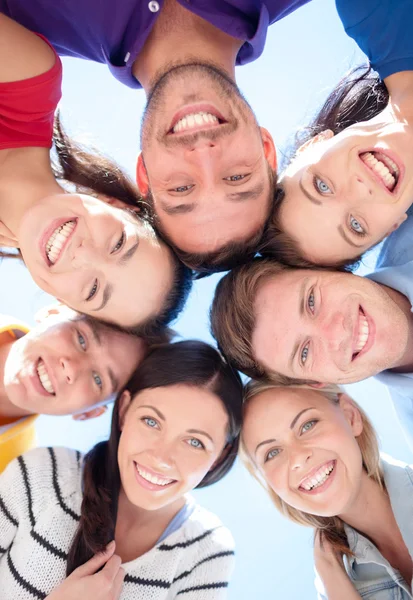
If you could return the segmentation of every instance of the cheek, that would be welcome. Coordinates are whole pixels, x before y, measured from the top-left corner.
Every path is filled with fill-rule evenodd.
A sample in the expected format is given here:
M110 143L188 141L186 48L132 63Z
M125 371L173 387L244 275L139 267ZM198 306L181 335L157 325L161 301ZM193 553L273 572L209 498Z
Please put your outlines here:
M209 471L213 464L215 459L205 455L201 450L198 457L195 450L194 452L184 450L180 453L179 460L179 471L181 476L185 481L185 486L188 490L192 489L198 485Z

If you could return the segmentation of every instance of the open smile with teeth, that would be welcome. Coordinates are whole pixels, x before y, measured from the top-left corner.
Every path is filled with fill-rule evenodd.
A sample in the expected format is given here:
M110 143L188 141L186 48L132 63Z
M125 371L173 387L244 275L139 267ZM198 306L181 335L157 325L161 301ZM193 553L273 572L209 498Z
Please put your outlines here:
M40 358L37 365L37 373L41 384L45 391L52 395L55 395L55 391L51 382L43 360Z
M358 327L358 333L353 347L353 351L352 360L354 360L363 349L367 343L369 336L369 325L367 320L362 310L359 308Z
M161 487L164 487L176 481L175 479L171 479L158 476L148 472L141 466L134 462L136 469L141 477L152 484L157 485Z
M57 261L60 256L62 250L68 239L73 232L76 226L76 220L71 220L56 228L50 237L46 244L46 255L49 261L53 264Z
M202 111L200 112L194 113L187 115L179 120L171 129L171 133L175 133L190 132L193 130L202 130L217 126L221 124L220 119L211 113Z
M399 169L396 163L386 155L379 152L366 152L361 154L360 157L367 167L371 169L375 174L379 176L385 186L389 191L393 191L397 184L400 174Z
M324 484L327 479L329 478L335 467L335 462L329 462L321 467L310 477L304 478L304 480L300 483L299 487L307 491L310 491Z

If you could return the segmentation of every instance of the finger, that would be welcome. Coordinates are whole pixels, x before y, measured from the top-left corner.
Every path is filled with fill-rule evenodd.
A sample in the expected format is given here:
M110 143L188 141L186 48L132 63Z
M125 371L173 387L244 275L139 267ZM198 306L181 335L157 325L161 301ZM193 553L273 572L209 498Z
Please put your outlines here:
M17 240L10 238L5 237L0 235L0 247L5 247L18 248L19 246L19 244Z
M121 566L121 559L118 555L114 554L107 562L103 569L100 572L96 574L96 578L98 578L103 582L101 583L106 583L112 586L118 572Z
M125 570L121 567L120 567L118 572L113 583L113 600L117 600L119 599L122 592L123 585L125 576Z
M88 561L79 567L72 573L79 577L84 577L95 573L104 565L109 561L113 554L115 550L115 543L113 540L106 548L104 552L98 553Z

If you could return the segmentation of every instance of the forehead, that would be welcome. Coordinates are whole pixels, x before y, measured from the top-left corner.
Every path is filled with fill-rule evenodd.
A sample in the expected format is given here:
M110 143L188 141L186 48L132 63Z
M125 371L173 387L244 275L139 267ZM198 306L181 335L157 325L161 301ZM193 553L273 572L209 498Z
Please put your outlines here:
M219 428L221 424L224 429L227 425L228 417L224 406L222 402L217 396L207 389L199 387L183 384L173 385L143 390L135 396L133 401L135 410L145 405L146 406L153 406L163 413L168 423L174 422L193 427L197 425L205 427L209 427L213 430Z
M284 431L288 431L296 415L302 410L311 408L324 409L330 404L328 399L316 390L306 389L286 388L272 388L259 393L250 400L244 415L243 436L246 443L248 445L264 437L271 431L273 435L280 434Z

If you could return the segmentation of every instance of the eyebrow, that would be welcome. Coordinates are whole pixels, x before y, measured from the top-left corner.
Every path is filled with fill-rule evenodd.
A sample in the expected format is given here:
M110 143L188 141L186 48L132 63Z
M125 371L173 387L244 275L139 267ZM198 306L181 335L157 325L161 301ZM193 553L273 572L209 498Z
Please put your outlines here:
M299 186L301 190L308 199L313 203L317 205L322 205L322 202L315 197L310 194L304 187L302 180L302 175L299 181Z
M111 392L112 394L116 392L119 388L119 384L118 380L115 375L111 368L109 366L108 371L109 378L111 382L112 390Z
M248 190L226 194L226 198L231 201L237 202L241 202L249 200L255 200L261 195L264 190L264 183L261 181L259 181L258 184Z
M338 225L338 230L341 236L346 242L354 247L359 249L363 247L364 246L364 242L360 245L359 245L346 235L346 232L342 225L340 225L342 224Z
M204 431L195 429L191 429L187 430L187 433L196 434L200 434L205 436L206 437L214 444L214 441L210 435Z
M136 252L139 246L139 239L137 235L135 235L135 242L128 251L124 253L122 257L118 261L119 266L125 266L132 258ZM105 288L104 288L102 301L99 307L92 309L93 312L97 312L101 310L106 306L113 294L114 288L112 284L106 284Z
M305 313L305 297L304 293L308 283L309 277L305 277L301 285L299 295L299 315L302 319ZM294 360L300 345L299 340L294 346L292 352L290 356L289 363L291 370L294 370Z
M195 203L192 203L180 204L176 206L171 206L165 203L160 202L161 206L161 207L167 215L185 214L193 211L196 207Z
M158 416L161 420L166 421L165 416L155 407L151 405L142 405L138 407L141 408L148 408L154 411Z
M299 412L294 418L290 425L290 430L292 430L301 416L306 412L315 408L316 407L308 407ZM261 442L257 445L255 451L255 455L260 447L267 444L277 442L276 438L272 438Z

